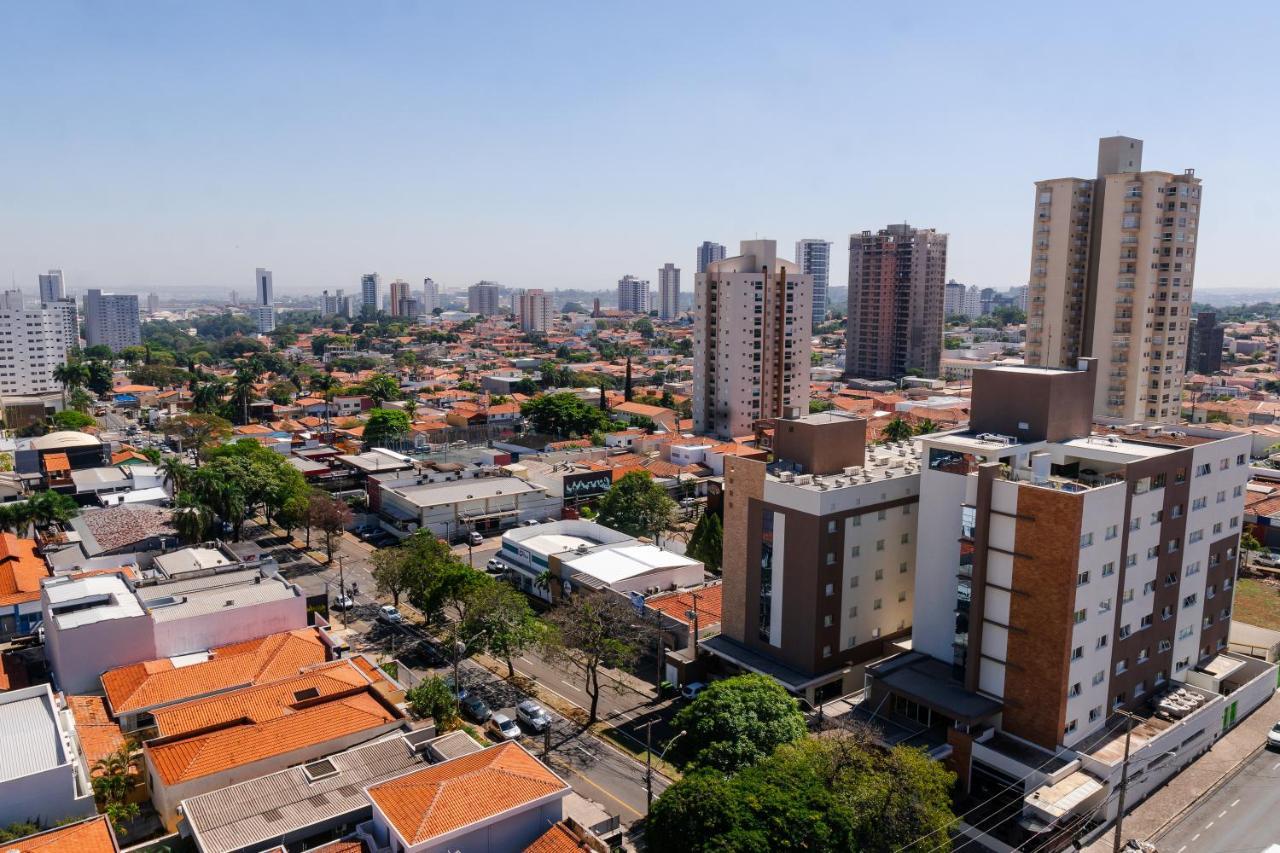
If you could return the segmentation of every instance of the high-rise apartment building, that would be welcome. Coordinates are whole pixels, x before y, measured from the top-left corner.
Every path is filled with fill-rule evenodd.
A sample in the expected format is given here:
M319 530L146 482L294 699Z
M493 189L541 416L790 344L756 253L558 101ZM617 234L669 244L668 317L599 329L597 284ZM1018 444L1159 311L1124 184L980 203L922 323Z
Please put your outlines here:
M159 310L160 299L158 293L152 292L148 294L147 301L147 308L148 314L156 314Z
M255 273L256 305L270 305L274 304L273 282L273 276L271 271L263 268L256 268Z
M436 282L430 277L424 278L422 300L422 313L425 315L431 315L437 307L441 307L440 296L440 291Z
M1000 366L974 372L969 427L923 437L918 532L911 651L870 667L866 703L891 719L910 719L946 740L961 787L1000 791L1025 825L1080 824L1079 815L1115 816L1114 797L1126 756L1149 777L1130 791L1134 801L1199 754L1241 714L1273 694L1275 670L1227 651L1251 442L1247 434L1092 422L1099 361L1085 358L1076 370ZM1129 752L1121 710L1140 715ZM1256 702L1251 698L1255 676L1263 679ZM1052 765L1064 772L1036 772Z
M74 298L64 298L53 302L41 303L40 307L44 310L53 313L58 319L58 323L62 331L63 345L65 350L69 352L79 348L79 324L76 304Z
M533 332L545 333L551 328L554 317L554 308L552 297L548 295L541 289L522 290L516 298L516 313L521 330L526 333Z
M14 395L45 394L61 390L61 385L54 378L54 370L67 361L67 346L64 316L61 308L26 308L21 292L15 290L0 293L0 399ZM64 306L65 302L55 301L51 305Z
M819 239L807 238L796 242L795 259L803 273L811 276L813 280L813 315L812 324L815 329L824 322L828 308L828 297L831 242Z
M38 275L39 285L39 298L41 303L48 303L66 299L65 284L62 270L52 269L46 274Z
M904 223L875 232L865 231L850 237L848 316L846 336L846 374L851 377L895 380L915 371L926 377L938 377L943 337L947 236L932 229L914 228Z
M724 259L726 255L726 246L709 241L704 241L697 249L697 255L696 272L701 273L705 272L710 264Z
M486 281L481 281L468 288L468 309L469 313L485 316L495 316L500 314L500 287L496 282Z
M665 320L674 319L680 312L680 269L673 263L668 262L658 271L659 289L659 318Z
M887 643L908 635L914 599L917 526L921 476L918 451L909 444L867 446L865 419L835 413L807 414L772 421L774 462L726 455L725 474L722 635L705 641L704 648L732 664L759 671L751 662L763 656L780 679L812 704L862 688L862 674L850 667L884 655Z
M1209 375L1221 370L1225 327L1217 322L1216 312L1199 312L1195 323L1188 325L1188 344L1185 368L1187 372Z
M392 316L401 317L411 316L416 305L410 295L410 288L409 283L397 278L391 282L389 287L390 299L389 305Z
M794 262L776 257L776 240L741 241L741 255L712 263L705 272L696 276L694 335L693 409L696 433L704 435L712 434L724 439L751 434L757 421L808 410L812 328L811 281Z
M944 317L961 316L964 312L964 307L966 287L953 279L945 284L944 297Z
M104 293L98 289L89 289L84 298L85 338L87 346L105 345L116 353L130 346L141 346L141 339L138 296L134 295Z
M323 292L322 299L323 311L325 315L336 315L350 318L352 314L352 302L351 297L346 296L343 289L338 289L333 295L327 290Z
M269 305L258 305L250 307L250 314L256 324L258 334L267 334L275 330L276 326L276 306L273 304Z
M617 287L618 310L625 313L632 313L641 314L648 313L650 302L650 282L646 280L641 280L632 275L624 275L619 281Z
M376 313L380 288L380 275L376 272L361 275L360 310L361 315Z
M1181 173L1142 170L1142 140L1119 136L1101 139L1095 179L1066 178L1036 182L1028 303L1027 364L1049 367L1069 365L1080 355L1098 358L1102 373L1096 390L1095 413L1135 421L1171 422L1178 420L1186 354L1202 184L1190 168Z

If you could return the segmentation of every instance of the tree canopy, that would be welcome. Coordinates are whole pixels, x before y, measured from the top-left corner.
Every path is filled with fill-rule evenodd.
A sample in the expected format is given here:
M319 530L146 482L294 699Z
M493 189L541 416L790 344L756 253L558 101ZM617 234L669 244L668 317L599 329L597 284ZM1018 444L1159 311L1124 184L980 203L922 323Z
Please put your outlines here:
M749 674L712 682L696 699L677 714L673 726L688 732L685 738L677 743L679 751L675 757L688 764L713 768L725 772L734 772L756 763L771 754L779 745L804 737L807 731L805 719L795 699L772 678L756 674Z
M367 447L380 447L398 441L408 433L410 425L409 416L403 411L396 409L387 409L379 408L371 411L364 430L363 437L364 442Z
M563 437L587 435L597 430L608 430L610 423L608 416L597 407L585 402L569 391L537 397L522 404L521 412L534 430L540 433Z
M712 512L706 512L701 516L690 537L685 549L687 555L702 562L710 571L719 572L722 566L723 536L723 525L719 515Z
M646 471L631 471L618 480L600 500L598 510L600 523L633 536L648 536L656 538L659 533L669 527L672 522L677 505Z

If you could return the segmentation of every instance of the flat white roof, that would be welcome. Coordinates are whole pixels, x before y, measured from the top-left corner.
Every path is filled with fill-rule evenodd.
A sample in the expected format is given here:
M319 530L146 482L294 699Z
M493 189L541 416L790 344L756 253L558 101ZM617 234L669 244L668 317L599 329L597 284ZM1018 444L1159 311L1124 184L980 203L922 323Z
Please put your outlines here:
M597 540L592 540L570 535L552 533L535 536L520 542L522 546L541 555L557 554L575 549L581 545L596 547L602 544Z
M653 545L637 544L622 547L606 548L563 562L575 572L591 575L609 584L643 575L661 569L696 565L696 561L681 555L666 551Z
M154 561L168 576L231 565L232 561L215 548L196 546L157 556Z
M65 763L56 711L47 684L0 694L0 782L12 780L50 769Z
M427 484L387 489L392 492L397 493L420 507L428 507L503 496L545 491L545 487L528 483L516 477L481 477L450 482L446 484Z
M45 584L44 593L52 609L84 602L90 605L82 609L53 616L57 626L63 629L72 628L107 620L139 617L144 615L144 609L128 586L117 574L93 576L74 581Z

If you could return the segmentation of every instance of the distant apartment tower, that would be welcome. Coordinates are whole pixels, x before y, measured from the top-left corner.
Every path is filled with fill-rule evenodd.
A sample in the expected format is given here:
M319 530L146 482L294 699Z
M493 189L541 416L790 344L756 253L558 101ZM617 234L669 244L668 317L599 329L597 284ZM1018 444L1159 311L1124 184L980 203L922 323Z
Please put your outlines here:
M1028 298L1027 364L1048 367L1070 366L1079 355L1097 358L1102 366L1093 409L1097 415L1140 421L1172 422L1178 419L1186 355L1202 185L1190 168L1181 173L1142 170L1142 140L1118 136L1100 139L1096 178L1066 178L1036 182Z
M271 271L263 268L257 268L255 271L256 305L272 305L274 302L273 283L273 276Z
M66 298L64 277L62 270L52 269L46 274L38 275L39 285L39 298L41 303L50 303Z
M66 338L65 317L62 308L68 304L65 300L51 303L54 307L26 308L21 292L15 290L0 293L0 398L16 395L43 394L61 390L61 385L54 378L54 369L66 363L68 347ZM70 303L73 315L74 304Z
M919 525L911 652L870 667L866 702L890 715L919 719L944 729L963 788L978 777L978 762L1016 778L1055 755L1064 767L1086 754L1093 757L1081 768L1105 805L1120 783L1125 721L1117 712L1148 709L1175 688L1196 688L1197 698L1172 714L1187 721L1203 697L1234 686L1203 679L1202 672L1236 671L1241 681L1243 657L1226 654L1251 447L1249 435L1207 430L1165 431L1158 426L1093 426L1092 411L1099 362L1086 358L1076 370L999 367L975 371L969 427L922 437ZM1197 730L1176 725L1169 739L1138 755L1161 727L1134 741L1135 758L1154 771L1168 752ZM1234 694L1204 717L1213 737L1235 720ZM1036 788L1053 784L1041 775L1016 792L1026 814L1037 808ZM1275 677L1271 672L1263 691L1271 696ZM1024 750L1012 764L1002 758ZM913 687L928 683L927 696Z
M138 296L134 295L104 293L98 289L89 289L84 296L85 339L87 346L103 345L118 353L126 347L141 345L141 339Z
M704 642L704 649L727 661L733 669L758 669L750 661L767 658L772 672L812 705L862 688L862 671L852 667L883 656L887 644L910 633L916 571L916 545L921 473L918 452L908 445L867 446L867 420L836 413L807 414L773 421L773 462L735 456L724 457L723 633Z
M468 309L469 313L485 316L494 316L500 314L500 287L496 282L486 281L481 281L468 288Z
M147 306L148 314L156 314L159 310L160 299L158 293L152 292L147 296Z
M375 272L361 275L360 308L360 314L369 314L376 313L380 287L380 279L379 274Z
M440 298L440 289L436 282L430 277L425 277L423 283L422 306L422 313L425 315L430 315L434 312L436 308L441 307Z
M325 315L335 315L350 318L352 314L351 297L346 296L343 289L339 289L332 295L326 290L322 294L323 311Z
M944 293L944 317L962 316L964 309L966 286L952 279L946 283Z
M516 311L521 331L528 333L532 332L545 333L550 329L553 322L554 310L552 298L540 289L522 290L518 295L516 301Z
M828 296L831 242L819 239L807 238L796 242L795 260L802 272L811 276L813 280L813 315L812 324L815 329L824 322L828 308Z
M877 232L865 231L850 237L848 313L845 372L852 377L895 380L915 371L926 377L938 377L943 338L947 236L932 229L914 228L904 223L892 225Z
M711 263L706 272L696 275L694 337L693 412L696 433L726 439L751 434L757 421L808 410L812 327L811 278L801 273L796 263L776 257L776 240L741 241L741 255Z
M709 241L704 241L697 249L697 273L702 273L706 271L710 264L724 259L726 255L726 246Z
M392 316L401 317L411 316L415 304L410 295L410 288L409 283L400 279L396 279L389 284L389 312Z
M668 262L658 271L659 289L659 318L665 320L672 320L680 313L680 269L673 263Z
M53 302L41 303L40 307L44 310L52 313L58 318L58 322L62 332L63 344L66 351L78 350L79 344L79 326L77 309L75 300L71 298L64 298Z
M649 312L650 292L650 284L648 280L641 280L632 275L624 275L619 281L617 287L617 298L619 312L642 314Z
M268 334L276 329L276 307L273 303L272 305L258 305L250 307L250 315L254 319L257 329L258 334Z
M1199 312L1195 323L1188 327L1188 345L1185 371L1208 375L1220 371L1222 367L1222 355L1225 327L1217 322L1216 312Z

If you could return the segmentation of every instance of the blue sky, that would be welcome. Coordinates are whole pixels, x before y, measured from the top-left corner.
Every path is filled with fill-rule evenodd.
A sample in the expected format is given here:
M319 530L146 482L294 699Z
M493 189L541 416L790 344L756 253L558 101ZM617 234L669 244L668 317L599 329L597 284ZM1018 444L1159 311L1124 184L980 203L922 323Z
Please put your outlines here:
M0 4L0 274L32 292L37 272L60 265L76 291L92 286L143 291L172 287L251 291L254 266L272 267L279 292L355 286L364 270L419 283L427 274L454 290L484 277L515 286L609 289L624 272L652 278L665 260L682 266L690 288L695 244L774 236L788 257L795 239L815 235L834 241L833 285L843 283L848 233L904 220L950 233L949 275L998 288L1026 282L1034 179L1092 173L1097 137L1119 132L1145 139L1145 167L1174 171L1193 166L1206 183L1197 288L1280 287L1268 258L1279 226L1280 10L1270 4L1088 3L1063 4L637 3L38 2Z

